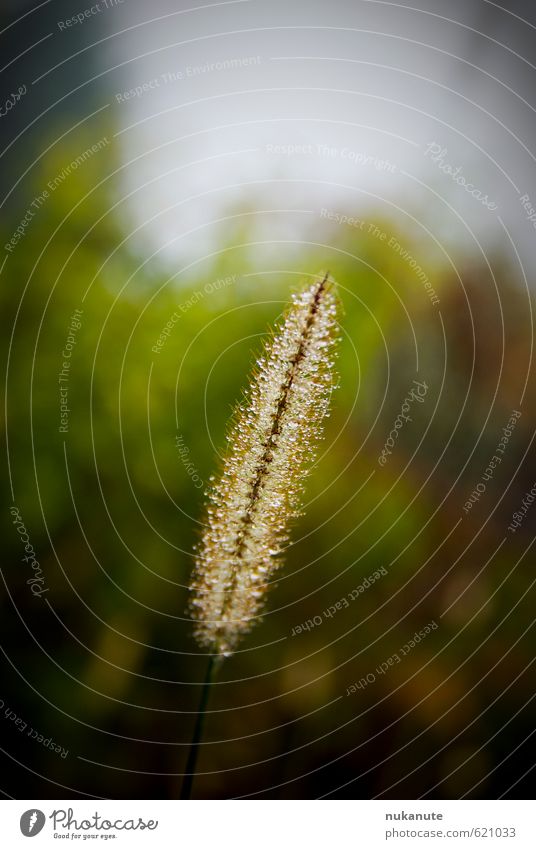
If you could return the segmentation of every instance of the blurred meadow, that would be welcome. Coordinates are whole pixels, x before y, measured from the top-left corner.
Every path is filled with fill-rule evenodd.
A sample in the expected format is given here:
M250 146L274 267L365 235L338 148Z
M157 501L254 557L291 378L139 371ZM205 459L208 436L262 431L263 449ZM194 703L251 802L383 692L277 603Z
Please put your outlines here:
M248 243L249 215L235 213L213 254L183 269L145 260L114 202L113 189L95 191L104 171L102 157L50 195L44 215L32 222L32 237L9 258L9 276L2 290L2 311L9 331L1 339L9 369L6 435L10 473L4 480L5 502L11 503L10 485L42 568L48 593L34 598L10 515L4 510L4 692L18 695L5 701L17 715L70 752L65 758L15 732L9 737L9 774L14 795L55 797L67 787L82 795L165 798L178 792L204 668L204 657L193 641L186 608L193 547L199 534L206 483L217 467L230 414L243 389L264 334L280 315L294 288L326 266L338 283L344 308L338 387L318 462L308 483L306 508L297 525L264 620L224 666L213 692L196 793L207 797L259 794L269 797L462 795L499 795L530 761L522 741L530 731L533 647L529 520L501 546L507 524L532 483L535 397L530 371L530 298L498 255L490 263L467 257L454 268L437 260L425 264L437 304L400 251L388 247L392 238L414 257L428 254L421 235L388 219L368 218L366 228L328 221L324 245L302 242L281 268L259 271L258 247ZM508 457L468 515L463 509L524 391L523 412L508 445ZM428 386L382 467L377 460L414 379ZM84 146L84 137L44 157L36 175L36 191ZM59 380L74 311L80 311L69 361L67 432L61 432ZM430 621L439 626L384 674L374 672ZM331 615L322 614L380 569L382 576ZM376 679L347 696L347 688L372 673ZM515 796L529 787L529 778L516 785Z

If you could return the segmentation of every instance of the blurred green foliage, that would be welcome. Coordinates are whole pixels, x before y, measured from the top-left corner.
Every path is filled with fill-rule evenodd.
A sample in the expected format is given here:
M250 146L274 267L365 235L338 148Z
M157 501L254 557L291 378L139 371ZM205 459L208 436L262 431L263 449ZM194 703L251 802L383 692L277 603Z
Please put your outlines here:
M306 505L262 623L223 669L214 690L196 794L316 797L343 785L342 796L491 795L504 791L530 762L522 747L514 764L508 754L529 732L530 676L525 667L533 658L531 572L525 554L531 523L510 538L505 527L533 479L534 384L531 376L506 459L478 505L467 515L462 511L524 389L531 352L530 301L503 258L462 257L455 268L403 221L381 220L370 210L360 210L387 238L326 221L325 247L309 244L260 259L241 217L209 255L183 270L157 258L147 264L143 237L129 234L129 216L115 180L102 180L117 164L100 153L51 195L5 264L1 297L6 330L1 341L8 371L5 435L10 474L4 480L5 504L18 504L50 589L43 598L33 598L26 583L29 571L7 507L4 511L3 700L29 723L70 750L65 760L2 724L13 796L65 797L74 794L129 797L176 796L204 668L186 615L187 588L204 500L203 482L216 470L230 413L245 386L255 352L303 276L327 267L339 283L345 312L337 389L320 459L308 484ZM409 388L416 377L429 385L426 404L416 405L384 469L376 461ZM378 667L431 619L440 626L400 664L357 694L346 697L346 688ZM291 638L293 627L323 612L382 566L388 573L353 603L307 633ZM83 311L69 368L69 433L60 433L59 372L74 310ZM34 178L36 194L84 144L83 137L43 158ZM440 300L435 307L407 261L387 245L392 236L421 262ZM19 220L16 213L2 224L2 244L9 239ZM172 316L180 314L157 354L153 349ZM234 276L232 283L210 292L213 281Z

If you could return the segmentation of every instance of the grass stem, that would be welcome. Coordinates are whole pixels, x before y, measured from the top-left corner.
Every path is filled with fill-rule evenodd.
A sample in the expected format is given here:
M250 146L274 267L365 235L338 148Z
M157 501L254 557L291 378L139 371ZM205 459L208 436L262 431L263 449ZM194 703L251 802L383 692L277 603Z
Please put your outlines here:
M216 664L216 656L210 655L208 663L205 678L201 692L199 706L196 717L192 739L189 751L179 799L190 799L191 795L193 782L196 774L196 769L199 750L202 738L207 705Z

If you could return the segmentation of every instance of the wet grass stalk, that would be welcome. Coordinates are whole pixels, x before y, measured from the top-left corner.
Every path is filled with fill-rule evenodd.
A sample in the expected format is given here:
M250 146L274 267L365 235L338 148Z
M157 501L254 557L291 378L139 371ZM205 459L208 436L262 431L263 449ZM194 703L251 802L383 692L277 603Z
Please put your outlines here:
M190 607L197 641L211 656L203 689L187 764L181 798L190 798L210 689L216 664L233 653L239 641L261 617L265 597L288 540L289 523L300 514L299 504L305 478L314 462L333 388L338 306L334 285L327 272L298 292L276 331L265 344L247 393L236 409L228 440L228 449L219 478L211 481L203 535L197 549L191 586L192 596Z

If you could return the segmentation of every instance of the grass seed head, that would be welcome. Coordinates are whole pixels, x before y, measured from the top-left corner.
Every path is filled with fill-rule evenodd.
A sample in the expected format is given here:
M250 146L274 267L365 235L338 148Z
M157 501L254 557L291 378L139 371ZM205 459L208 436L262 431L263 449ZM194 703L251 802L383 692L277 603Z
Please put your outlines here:
M195 622L195 635L201 646L216 654L229 655L261 614L267 589L280 561L280 555L288 539L289 524L299 513L299 503L305 477L314 461L334 382L334 360L337 332L338 301L333 283L326 274L296 293L280 325L265 344L245 399L236 409L228 439L228 450L219 479L211 486L203 535L197 552L192 584L191 612Z

